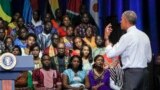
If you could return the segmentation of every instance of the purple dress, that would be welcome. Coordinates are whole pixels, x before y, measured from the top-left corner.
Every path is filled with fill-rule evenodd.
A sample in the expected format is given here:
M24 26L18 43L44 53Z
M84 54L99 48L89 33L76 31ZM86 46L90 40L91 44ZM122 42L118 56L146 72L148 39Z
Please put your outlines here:
M105 70L103 74L101 74L103 75L99 77L95 75L94 71L92 70L90 70L88 75L90 84L90 90L91 88L92 87L100 83L104 83L104 85L103 85L97 89L100 90L111 90L110 86L109 82L110 84L110 72L107 70Z

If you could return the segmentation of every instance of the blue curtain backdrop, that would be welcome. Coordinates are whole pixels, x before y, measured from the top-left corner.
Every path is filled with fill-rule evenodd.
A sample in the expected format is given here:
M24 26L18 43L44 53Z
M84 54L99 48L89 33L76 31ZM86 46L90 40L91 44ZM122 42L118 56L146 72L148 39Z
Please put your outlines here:
M160 31L158 30L158 26L160 26L160 23L157 22L160 20L160 12L158 12L158 8L160 8L158 0L98 0L99 17L100 29L99 31L100 35L103 35L103 31L104 21L105 17L113 15L117 17L118 21L120 21L122 13L126 10L132 10L136 12L138 17L138 20L136 26L141 30L145 32L149 37L151 41L152 49L153 53L156 54L157 54L160 49L159 47L160 43L160 34L159 36ZM18 12L22 12L22 8L19 7L23 7L23 0L13 0L12 4L13 8L13 12L20 11ZM40 10L43 18L44 12L46 12L45 8L46 4L45 1L49 1L47 0L40 0ZM62 9L63 13L65 13L67 2L67 0L59 0L59 4L61 9ZM87 7L88 12L89 10L89 0L83 0L83 5L84 3ZM18 4L20 5L17 5Z

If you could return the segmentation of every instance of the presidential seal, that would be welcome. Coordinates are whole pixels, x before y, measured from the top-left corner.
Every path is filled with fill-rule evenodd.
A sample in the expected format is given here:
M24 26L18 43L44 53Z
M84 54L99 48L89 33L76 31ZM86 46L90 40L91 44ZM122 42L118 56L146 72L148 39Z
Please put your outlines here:
M14 68L16 64L16 58L13 54L9 53L4 53L0 58L0 64L2 68L6 70L10 70Z

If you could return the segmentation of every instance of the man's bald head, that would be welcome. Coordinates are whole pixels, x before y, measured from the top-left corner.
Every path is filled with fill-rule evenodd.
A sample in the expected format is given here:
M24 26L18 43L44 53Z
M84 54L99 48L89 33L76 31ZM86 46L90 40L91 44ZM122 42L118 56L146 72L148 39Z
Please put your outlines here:
M61 42L57 44L59 45L57 47L58 51L58 55L60 56L64 56L65 54L65 44Z

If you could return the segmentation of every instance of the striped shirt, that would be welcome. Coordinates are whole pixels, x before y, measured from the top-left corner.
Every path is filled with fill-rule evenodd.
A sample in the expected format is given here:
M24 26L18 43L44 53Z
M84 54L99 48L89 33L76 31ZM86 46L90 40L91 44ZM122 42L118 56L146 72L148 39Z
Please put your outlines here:
M116 67L112 68L109 69L111 78L114 82L115 85L119 87L122 87L123 83L123 74L124 74L122 69L119 63Z

